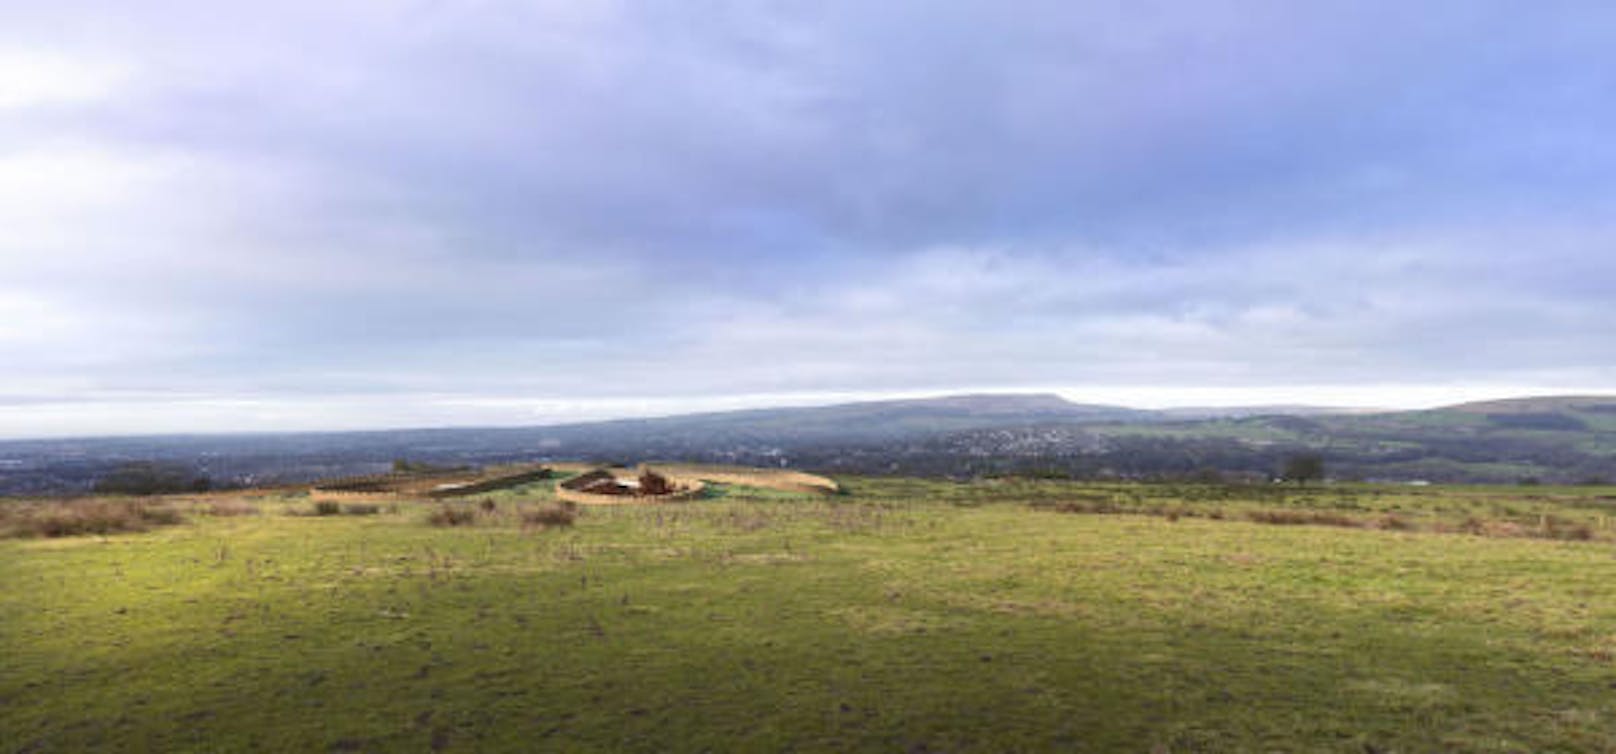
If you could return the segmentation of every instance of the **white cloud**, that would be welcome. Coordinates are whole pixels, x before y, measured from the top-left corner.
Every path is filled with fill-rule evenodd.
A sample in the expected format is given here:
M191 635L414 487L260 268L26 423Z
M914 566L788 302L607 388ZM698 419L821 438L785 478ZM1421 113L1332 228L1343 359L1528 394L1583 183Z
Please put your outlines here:
M18 231L40 235L52 228L58 237L74 237L86 231L85 223L127 213L132 203L149 198L154 182L170 170L148 155L139 156L108 149L100 145L55 141L0 153L0 220L10 231L0 242L10 247L19 243Z
M1115 4L720 6L267 3L222 14L202 5L90 4L0 7L0 363L0 391L107 427L168 426L164 406L189 423L271 427L482 422L714 405L725 396L859 395L1051 385L1137 396L1252 395L1382 385L1420 395L1418 385L1595 386L1612 378L1612 152L1605 148L1616 111L1587 93L1609 90L1608 43L1580 13L1502 14L1393 3L1208 3L1154 18ZM24 417L53 432L46 408Z
M0 354L9 346L20 344L44 344L59 343L80 336L83 328L83 322L71 311L26 291L0 289Z
M121 87L128 85L134 78L131 67L111 62L81 59L55 53L15 48L0 48L0 111L49 106L84 105L114 98Z

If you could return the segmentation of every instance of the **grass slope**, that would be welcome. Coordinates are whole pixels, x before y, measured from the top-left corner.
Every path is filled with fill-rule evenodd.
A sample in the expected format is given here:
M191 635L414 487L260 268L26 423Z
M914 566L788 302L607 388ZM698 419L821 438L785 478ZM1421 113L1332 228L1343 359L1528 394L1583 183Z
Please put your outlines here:
M0 749L12 751L730 751L1588 751L1616 749L1616 563L1609 543L1265 524L1240 520L1239 510L1336 505L1338 491L1230 500L1189 489L1025 483L953 485L920 481L851 479L847 497L827 499L726 487L699 504L585 510L571 530L525 531L491 515L473 527L429 528L424 503L373 516L286 516L309 505L298 498L257 500L260 516L191 516L191 523L128 536L0 541ZM1485 490L1452 489L1398 495L1357 492L1349 512L1388 507L1431 521L1493 506L1602 517L1605 489L1512 502ZM1147 512L1159 502L1226 516L1061 515L1025 504L1104 498ZM537 485L494 497L501 511L546 497Z

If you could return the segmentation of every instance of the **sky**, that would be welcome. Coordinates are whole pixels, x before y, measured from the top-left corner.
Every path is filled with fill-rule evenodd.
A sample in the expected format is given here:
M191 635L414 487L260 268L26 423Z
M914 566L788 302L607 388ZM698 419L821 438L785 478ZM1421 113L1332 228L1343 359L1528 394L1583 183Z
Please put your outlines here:
M1518 394L1616 392L1616 5L1605 2L1199 0L1195 2L410 2L0 2L0 437L517 424L959 392L1055 391L1074 400L1145 407L1292 403L1412 407Z

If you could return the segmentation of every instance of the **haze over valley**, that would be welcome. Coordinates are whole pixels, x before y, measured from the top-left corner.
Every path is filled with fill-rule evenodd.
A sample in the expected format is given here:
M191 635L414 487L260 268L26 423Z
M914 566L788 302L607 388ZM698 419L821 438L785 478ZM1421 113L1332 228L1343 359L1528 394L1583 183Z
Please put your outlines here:
M996 394L741 411L536 427L397 430L381 432L166 436L0 442L0 493L80 493L125 464L158 461L220 487L274 484L385 471L398 458L452 465L555 459L591 459L622 463L668 460L805 468L823 471L914 475L955 479L1024 474L1089 479L1209 479L1263 481L1281 475L1285 459L1304 452L1322 454L1334 479L1483 483L1598 483L1616 479L1616 397L1545 397L1457 405L1434 410L1391 412L1299 407L1156 410L1073 403L1051 394Z

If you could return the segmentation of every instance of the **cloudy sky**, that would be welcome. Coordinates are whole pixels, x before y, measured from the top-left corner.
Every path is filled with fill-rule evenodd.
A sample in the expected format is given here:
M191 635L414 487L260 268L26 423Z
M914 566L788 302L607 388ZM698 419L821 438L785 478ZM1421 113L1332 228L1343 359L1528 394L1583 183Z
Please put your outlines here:
M1293 402L1413 406L1524 392L1612 392L1616 376L1616 6L1603 2L1197 0L1193 2L557 2L0 3L0 436L526 423L714 408L976 390L1056 390L1074 399L1145 406Z

